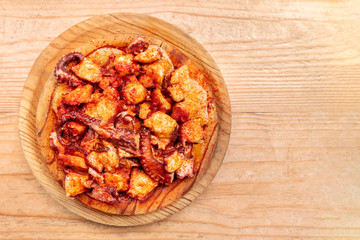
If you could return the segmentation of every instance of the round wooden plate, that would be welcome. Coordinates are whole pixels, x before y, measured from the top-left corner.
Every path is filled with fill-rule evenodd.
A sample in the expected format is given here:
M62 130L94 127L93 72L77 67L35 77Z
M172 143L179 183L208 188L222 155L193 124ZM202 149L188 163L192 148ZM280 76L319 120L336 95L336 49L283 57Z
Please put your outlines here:
M221 74L215 62L201 45L179 28L156 18L147 15L127 13L120 13L95 17L82 22L70 28L59 36L52 42L47 47L40 55L32 67L25 84L21 100L19 114L19 121L20 137L25 157L34 175L49 194L61 204L73 212L87 219L103 224L121 226L132 226L150 223L163 219L179 211L188 205L201 193L214 177L223 160L228 145L231 126L231 113L228 92ZM197 176L191 188L180 198L165 207L148 213L130 216L109 214L90 208L78 201L66 197L64 191L50 173L40 154L36 134L36 111L42 89L49 86L49 80L53 74L54 68L58 60L65 54L80 48L92 41L98 42L116 35L143 35L158 40L179 50L195 63L196 65L209 79L208 84L212 91L217 109L218 123L214 132L216 142L210 144L206 152L211 158L203 172Z

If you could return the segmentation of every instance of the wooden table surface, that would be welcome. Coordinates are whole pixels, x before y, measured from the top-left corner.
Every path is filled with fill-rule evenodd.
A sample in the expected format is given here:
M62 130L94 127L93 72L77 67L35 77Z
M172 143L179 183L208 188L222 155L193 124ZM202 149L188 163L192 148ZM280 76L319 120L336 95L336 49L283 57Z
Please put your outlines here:
M0 0L0 223L0 239L281 239L360 239L360 13L360 1L250 1L224 0L210 1L203 0L101 1L90 0L84 1L10 1ZM18 134L18 108L24 82L36 58L51 41L68 28L81 21L97 15L123 11L143 13L157 17L180 27L203 44L217 63L228 86L232 108L232 131L229 148L223 163L214 180L200 197L182 211L161 222L137 227L110 227L85 220L62 207L45 192L33 176L23 155Z

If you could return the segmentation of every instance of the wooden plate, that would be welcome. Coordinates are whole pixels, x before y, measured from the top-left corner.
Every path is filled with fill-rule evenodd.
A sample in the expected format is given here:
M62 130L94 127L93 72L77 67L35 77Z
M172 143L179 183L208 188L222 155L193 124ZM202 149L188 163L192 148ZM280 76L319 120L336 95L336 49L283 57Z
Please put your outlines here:
M91 18L72 27L55 39L40 55L34 64L25 83L20 105L19 116L19 125L21 142L25 157L34 175L49 194L61 204L73 212L87 219L104 224L120 226L132 226L150 223L163 219L179 211L191 203L205 188L211 182L222 162L227 148L230 134L231 122L230 102L226 87L220 71L211 57L199 43L177 27L153 17L141 14L119 13ZM211 157L205 168L201 170L189 190L183 193L182 197L162 208L148 213L130 216L109 214L88 207L78 201L66 197L64 191L49 172L47 166L41 158L37 142L36 131L36 111L42 89L48 87L57 61L65 54L87 45L93 41L98 42L110 39L114 36L134 36L137 35L144 35L162 42L179 50L195 63L196 65L209 79L208 84L212 91L217 109L218 121L214 135L215 142L211 142L206 153Z

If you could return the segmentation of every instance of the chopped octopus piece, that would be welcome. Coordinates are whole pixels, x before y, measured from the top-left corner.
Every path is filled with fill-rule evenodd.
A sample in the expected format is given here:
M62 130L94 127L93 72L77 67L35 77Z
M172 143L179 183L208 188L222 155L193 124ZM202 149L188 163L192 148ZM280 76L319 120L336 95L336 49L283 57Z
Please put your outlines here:
M87 170L88 168L88 167L86 163L84 158L82 157L71 155L67 154L59 153L58 158L60 160L64 163L65 166L70 166L76 168L80 170Z
M183 155L177 151L173 151L172 153L168 155L164 158L165 166L165 170L169 172L173 172L179 169L182 165L185 159L184 155Z
M87 193L87 195L94 199L107 203L112 204L116 202L116 198L112 195L115 195L116 189L115 187L109 186L101 186L95 185L94 187L93 185L93 190L89 193Z
M104 94L97 91L93 91L95 92L91 95L91 98L89 102L90 103L95 103L99 102L100 99Z
M140 71L140 66L139 64L134 62L133 59L134 58L132 54L127 54L125 55L120 55L115 58L114 63L116 71L119 73L119 76L124 76L130 74L138 74Z
M152 104L160 111L162 111L166 113L170 111L172 106L171 105L165 98L160 89L157 88L152 91L151 96Z
M90 101L92 92L93 92L93 87L89 84L83 86L81 85L79 86L75 89L67 94L63 96L63 101L65 104L72 105L79 105L82 103L86 103Z
M78 136L83 134L86 131L87 127L87 126L81 123L73 121L68 121L65 125L65 127L70 135L74 136Z
M96 153L96 157L102 164L107 171L111 172L115 170L119 165L119 157L117 153L116 148L110 143L104 141L104 146L108 148L108 151L104 152Z
M174 84L176 85L169 86L167 89L167 90L169 93L171 97L175 102L179 102L183 100L184 100L184 94L179 84Z
M153 145L157 145L158 147L158 149L165 150L168 145L172 142L172 139L170 138L160 138L154 135L151 135L151 144Z
M122 95L125 100L126 100L128 104L137 104L142 102L145 101L148 95L147 89L139 82L137 81L135 82L131 82L125 86L122 92Z
M177 121L184 122L188 121L191 118L195 115L198 109L198 103L191 100L185 100L185 101L174 104L174 105L172 108L172 112L171 117Z
M162 56L160 60L162 61L162 64L164 68L165 72L164 76L165 80L166 80L164 85L168 86L168 81L171 76L172 71L173 73L174 67L166 51L161 50L161 54Z
M104 178L103 174L100 173L96 170L90 167L89 166L88 172L91 177L92 177L94 181L100 184L103 184L104 182Z
M150 89L154 88L155 86L154 82L152 77L144 74L139 77L139 81L145 88Z
M194 157L190 157L192 158L185 158L183 162L183 163L180 168L176 170L176 174L179 179L184 179L186 177L190 178L194 176Z
M143 38L136 38L127 48L127 53L131 53L135 55L137 55L144 51L148 48L149 44L150 43L146 42Z
M209 117L208 110L207 108L201 108L194 114L193 118L196 118L200 120L200 125L202 126L206 125L209 121Z
M170 83L172 84L176 84L181 83L184 79L188 79L190 78L188 69L187 65L184 65L173 72L171 77L170 79Z
M99 87L104 90L108 88L109 86L113 86L112 85L116 80L117 79L111 76L105 76L105 77L103 76L100 81L99 83Z
M140 107L137 105L129 104L125 104L123 107L124 110L126 110L127 114L131 116L135 116L138 115Z
M82 193L86 191L87 188L90 188L90 184L88 175L85 175L73 172L74 171L71 171L66 174L65 179L64 185L65 185L66 196L71 197L75 196Z
M159 59L160 59L161 55L159 48L153 47L151 47L144 51L145 52L140 53L134 57L134 61L141 63L150 63L155 61Z
M174 131L178 128L178 124L177 123L173 118L166 114L162 112L154 112L150 117L145 120L144 121L144 125L148 128L159 137L162 138L170 138Z
M105 180L105 184L115 187L117 192L121 192L126 191L129 189L130 171L130 169L125 169L125 170L114 172L116 173L111 173L105 172L104 174Z
M104 167L100 159L101 158L100 153L94 151L87 155L86 159L88 164L89 165L94 169L99 172L102 172Z
M125 55L125 53L121 50L117 48L113 47L103 47L96 50L86 57L94 62L95 62L101 66L105 65L109 60L110 55L111 56L115 56Z
M72 67L71 70L80 78L88 81L93 83L97 83L100 82L102 76L100 66L97 64L92 60L85 57L80 63Z
M150 106L151 108L151 104L149 102L145 102L141 104L140 107L139 114L139 118L144 119L146 119L151 111Z
M83 110L85 114L93 118L102 120L102 124L105 124L114 119L118 111L118 107L116 101L114 101L111 97L104 95L102 96L101 96L97 102L94 102L88 103L84 106Z
M112 87L109 87L105 89L104 88L103 95L104 96L116 102L117 103L116 106L118 106L119 105L118 100L120 99L120 95L118 90Z
M147 195L151 192L157 187L158 183L158 182L155 181L150 177L143 171L138 168L133 168L131 174L130 183L130 187L128 191L126 192L133 198L135 198L139 200L143 200L146 199Z
M206 107L207 107L208 104L207 95L206 91L194 80L192 79L187 80L189 81L184 81L181 87L185 95L185 100L188 99L199 103L199 108Z
M199 119L194 119L194 118L180 125L179 134L183 139L185 141L191 143L196 143L203 139L204 133L204 132Z
M161 88L163 84L163 80L165 75L165 68L163 62L162 63L161 59L150 64L143 65L143 70L145 74L140 76L139 79L140 83L141 83L147 88L153 88L158 87L156 88Z

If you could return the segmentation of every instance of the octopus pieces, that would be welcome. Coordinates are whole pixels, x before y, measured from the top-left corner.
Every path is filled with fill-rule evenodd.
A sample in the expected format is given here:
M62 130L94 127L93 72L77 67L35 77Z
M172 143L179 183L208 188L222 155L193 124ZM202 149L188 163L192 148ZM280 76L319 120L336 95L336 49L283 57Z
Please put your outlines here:
M125 48L111 46L99 47L86 56L79 52L69 53L58 62L54 71L58 84L53 93L50 108L56 115L55 131L50 134L50 147L55 151L55 158L64 173L63 185L67 196L72 197L85 194L92 199L108 204L114 204L126 194L130 198L145 202L159 185L169 185L176 179L193 178L196 173L194 166L195 158L192 152L192 145L203 141L205 126L208 120L208 106L210 101L205 90L191 75L186 64L174 67L166 51L156 45L151 45L142 38L138 38Z

